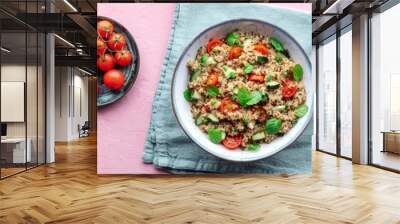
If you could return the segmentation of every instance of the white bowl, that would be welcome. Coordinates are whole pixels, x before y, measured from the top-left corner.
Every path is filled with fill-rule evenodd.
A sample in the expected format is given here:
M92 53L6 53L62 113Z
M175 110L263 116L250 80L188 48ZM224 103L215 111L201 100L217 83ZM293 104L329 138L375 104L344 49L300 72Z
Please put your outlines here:
M205 30L195 37L191 42L184 50L176 66L172 82L171 93L173 108L176 118L186 134L199 146L208 152L216 156L227 160L236 161L253 161L268 157L282 150L293 142L302 134L312 117L313 99L313 87L312 80L311 65L308 57L302 48L293 37L280 28L266 22L252 19L239 19L235 20L230 20L213 26ZM223 38L229 33L235 30L246 32L253 32L261 34L265 36L273 36L280 40L284 46L288 50L291 57L295 62L301 64L304 72L303 79L307 95L306 104L309 108L307 114L298 120L297 124L287 133L268 144L261 144L261 148L254 152L239 150L228 150L223 145L212 143L208 138L207 134L202 131L195 124L190 109L190 103L184 99L183 92L187 87L190 77L187 65L188 60L195 58L197 52L200 47L206 45L209 39L216 37Z

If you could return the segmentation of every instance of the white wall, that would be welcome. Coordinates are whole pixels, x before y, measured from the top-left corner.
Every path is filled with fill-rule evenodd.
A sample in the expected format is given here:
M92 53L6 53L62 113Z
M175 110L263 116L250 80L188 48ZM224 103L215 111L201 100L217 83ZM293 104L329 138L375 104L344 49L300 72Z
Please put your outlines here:
M69 68L65 67L56 67L55 70L55 128L55 141L68 141L69 124L68 126L69 109L69 105L68 101L70 96L68 96L70 79L69 74Z
M22 104L22 108L16 109L17 108L3 107L1 108L2 112L6 112L16 113L17 111L6 111L9 110L23 110L19 112L24 114L26 111L27 119L25 122L24 117L21 122L6 122L7 126L7 137L14 138L24 138L25 134L30 141L31 154L33 162L36 162L36 158L38 158L40 163L44 162L45 139L44 138L45 133L44 106L44 102L45 98L44 93L44 76L41 66L31 65L25 66L25 64L20 64L15 63L11 64L3 64L1 67L2 82L22 82L26 83L26 107ZM8 98L7 95L2 95L2 98ZM24 90L22 90L22 94L24 94ZM4 94L3 89L2 90L2 94Z
M36 86L36 80L32 80L31 74L35 74L36 78L36 66L29 66L25 67L25 65L15 64L5 64L1 66L1 81L7 82L8 81L26 82L25 78L27 70L28 74L28 82L29 86ZM36 111L37 101L36 96L36 88L27 88L27 106L30 106L32 108L27 109L27 119L29 123L28 126L28 135L34 132L36 136L36 123L37 117L36 113L32 113L32 111ZM10 137L25 137L25 122L7 122L7 135ZM2 108L2 110L7 110L7 108ZM43 105L37 105L40 107ZM32 131L29 129L32 128ZM38 71L41 72L41 70Z
M69 67L56 67L56 76L55 107L55 118L56 122L55 129L56 129L55 136L55 141L67 141L79 138L78 125L83 125L88 119L88 78L81 72L78 69Z

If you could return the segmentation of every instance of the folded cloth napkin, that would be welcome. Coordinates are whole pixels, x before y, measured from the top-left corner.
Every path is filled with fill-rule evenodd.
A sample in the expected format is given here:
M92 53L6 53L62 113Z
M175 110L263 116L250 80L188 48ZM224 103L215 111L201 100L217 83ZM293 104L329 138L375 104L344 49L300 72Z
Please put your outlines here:
M216 157L205 151L195 144L185 134L177 122L172 110L170 95L171 80L174 68L183 50L195 36L205 29L220 22L237 18L250 18L263 20L276 25L287 31L296 39L309 55L311 54L311 14L298 11L280 8L271 5L253 4L177 4L169 40L167 52L165 57L157 90L153 102L151 123L146 140L143 161L147 163L153 163L156 167L161 168L173 173L190 173L197 172L206 173L211 172L224 173L307 173L311 171L311 141L313 130L312 121L301 136L289 147L268 158L252 162L240 163L227 161Z

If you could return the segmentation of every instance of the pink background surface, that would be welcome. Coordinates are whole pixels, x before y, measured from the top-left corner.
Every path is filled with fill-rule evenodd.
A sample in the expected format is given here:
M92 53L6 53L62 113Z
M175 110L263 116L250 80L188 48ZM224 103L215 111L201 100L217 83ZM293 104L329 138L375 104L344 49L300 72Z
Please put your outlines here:
M142 157L146 135L151 116L152 99L155 92L163 60L165 54L172 22L174 9L174 4L165 4L155 3L151 4L127 3L98 3L98 15L108 17L120 23L132 34L138 46L140 57L140 68L137 79L133 87L126 96L119 101L104 108L98 110L97 166L98 174L152 174L163 173L151 165L147 165L142 162ZM311 11L311 4L304 4L300 3L290 4L272 4L278 6L302 10Z

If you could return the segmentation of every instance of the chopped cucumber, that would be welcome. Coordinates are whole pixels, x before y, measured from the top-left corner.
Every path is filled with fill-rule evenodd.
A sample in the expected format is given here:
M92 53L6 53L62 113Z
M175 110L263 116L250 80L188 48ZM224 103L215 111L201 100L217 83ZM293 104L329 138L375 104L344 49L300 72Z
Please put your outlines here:
M212 52L217 53L221 52L221 49L223 49L219 46L217 46L213 48L212 51Z
M223 66L223 70L225 77L230 78L234 78L236 77L236 73L233 69L228 67L229 66Z
M192 73L190 78L190 82L192 82L196 80L201 74L201 69L197 68L199 69L195 69Z
M252 140L255 141L261 140L265 138L266 137L264 132L259 132L257 133L252 136Z
M206 64L209 65L213 65L217 64L216 60L212 57L208 57L207 61L206 59Z
M275 111L280 111L288 109L287 108L287 106L285 105L278 105L280 106L276 106L271 109Z
M276 63L280 64L282 60L282 58L278 53L275 57L275 59Z
M280 83L276 81L268 81L270 82L266 82L268 83L266 84L268 88L275 89L279 87L280 85Z
M251 120L247 117L243 117L243 122L246 124L248 124L250 121Z
M252 39L250 38L246 38L243 43L244 48L245 47L247 47L251 46L252 42Z
M216 116L212 114L208 114L207 117L211 122L218 123L219 121L219 120Z
M192 95L191 96L192 99L196 99L197 100L201 99L201 97L200 93L196 92L198 91L193 91Z
M204 116L203 116L200 115L196 117L195 122L195 123L197 126L202 124L206 122L206 120Z
M210 101L211 107L215 109L219 107L221 103L220 102L218 99L214 98L213 97Z

